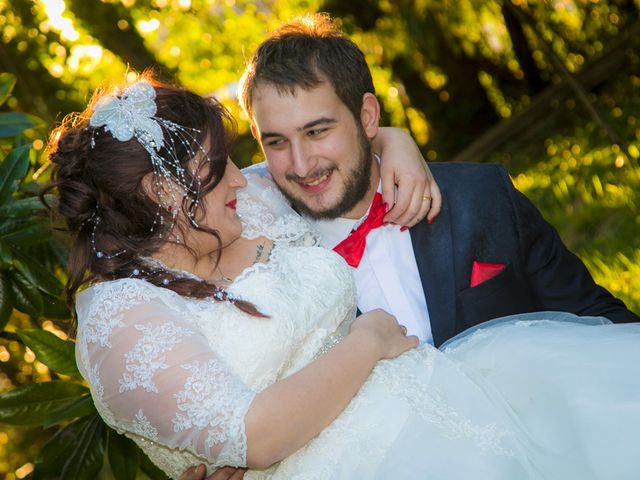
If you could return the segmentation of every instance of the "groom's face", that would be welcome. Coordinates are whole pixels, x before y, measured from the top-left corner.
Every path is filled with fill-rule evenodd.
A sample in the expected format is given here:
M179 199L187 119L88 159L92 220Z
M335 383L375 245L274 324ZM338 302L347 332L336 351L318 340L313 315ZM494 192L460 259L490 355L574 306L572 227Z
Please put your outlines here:
M282 192L300 213L316 218L335 218L341 216L349 216L357 218L366 212L371 199L368 194L377 187L377 178L372 178L372 165L377 162L372 161L370 140L345 104L339 99L329 82L323 82L318 86L308 90L297 88L292 92L286 90L279 92L273 85L265 84L258 87L253 94L252 103L254 134L261 145L274 180Z

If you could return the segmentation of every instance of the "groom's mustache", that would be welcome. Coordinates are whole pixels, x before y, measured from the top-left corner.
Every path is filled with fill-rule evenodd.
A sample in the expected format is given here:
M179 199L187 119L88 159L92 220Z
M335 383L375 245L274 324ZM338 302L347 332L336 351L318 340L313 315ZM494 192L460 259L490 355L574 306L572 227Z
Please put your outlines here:
M310 183L322 177L331 175L335 168L324 168L315 171L303 177L299 176L295 174L287 174L285 177L287 180L299 183Z

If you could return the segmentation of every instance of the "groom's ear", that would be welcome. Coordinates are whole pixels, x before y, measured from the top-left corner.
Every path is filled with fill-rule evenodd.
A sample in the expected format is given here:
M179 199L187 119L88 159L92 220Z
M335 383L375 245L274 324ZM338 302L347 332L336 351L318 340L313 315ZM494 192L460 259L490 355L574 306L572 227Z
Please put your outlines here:
M252 135L256 141L260 142L260 139L259 132L258 128L254 122L251 122L250 128Z
M377 134L379 129L380 107L378 100L374 94L367 92L363 96L360 118L362 126L366 135L370 139L374 138Z

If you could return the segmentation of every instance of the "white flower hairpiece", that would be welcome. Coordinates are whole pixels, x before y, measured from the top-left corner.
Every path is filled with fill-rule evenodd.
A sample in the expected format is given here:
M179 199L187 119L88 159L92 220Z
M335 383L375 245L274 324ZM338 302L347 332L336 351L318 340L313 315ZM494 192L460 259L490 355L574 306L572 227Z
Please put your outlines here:
M89 122L92 127L99 127L103 126L119 141L127 141L134 137L140 139L144 138L145 143L149 143L158 151L164 143L164 137L162 129L158 121L154 118L157 108L155 101L156 93L152 85L145 81L141 81L128 88L119 96L113 95L105 96L97 102Z

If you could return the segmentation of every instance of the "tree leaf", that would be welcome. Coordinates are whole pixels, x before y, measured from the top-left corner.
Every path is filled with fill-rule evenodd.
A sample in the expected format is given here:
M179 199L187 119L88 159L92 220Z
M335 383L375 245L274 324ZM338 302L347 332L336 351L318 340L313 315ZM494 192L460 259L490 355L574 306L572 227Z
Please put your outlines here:
M19 183L26 174L29 166L29 156L30 144L13 148L9 154L5 158L0 165L0 205L3 205L11 195L11 194L17 190Z
M26 130L34 128L42 124L42 120L35 116L19 112L2 112L0 115L0 138L12 137L20 134Z
M23 254L18 249L12 249L13 257L12 264L23 276L37 288L46 293L55 297L59 297L62 293L63 287L59 280L53 274L49 272L47 268L35 260Z
M12 92L16 82L15 76L9 73L0 73L0 106L5 102Z
M137 473L139 462L139 448L133 441L123 435L118 434L115 430L109 428L108 437L108 446L107 450L109 462L114 477L120 480L135 480Z
M88 394L88 389L80 384L64 381L50 381L23 385L1 395L0 396L0 422L19 425L42 425L48 415L57 410L79 396Z
M81 418L74 421L62 429L57 431L47 442L42 449L35 461L33 480L58 480L62 478L60 475L66 461L75 449L77 444L78 438L85 425L89 422L90 418Z
M83 417L97 413L91 395L87 394L87 395L77 398L67 403L67 404L56 410L47 416L43 423L43 428L48 428L63 421L75 418Z
M4 330L4 328L8 322L11 316L13 309L13 301L11 291L11 285L9 280L4 272L0 272L0 331Z
M52 333L41 329L32 329L30 330L19 330L16 332L23 341L25 345L31 349L35 354L37 359L52 370L58 373L67 375L80 376L75 360L75 343L71 341L66 341L61 339Z
M67 319L71 318L71 314L65 302L59 298L51 296L44 294L46 295L42 295L43 305L43 312L42 316L49 319Z
M103 462L106 436L106 425L100 416L96 413L81 431L75 449L65 464L61 474L61 478L79 480L93 480L102 467Z
M13 268L10 272L10 276L12 292L12 296L14 303L14 308L22 312L35 317L43 316L43 299L40 291L19 272Z
M0 217L13 218L21 218L32 215L36 212L42 211L45 207L37 196L33 196L8 202L1 206L0 207ZM52 196L46 195L47 198ZM52 203L50 199L48 203Z
M0 229L0 237L4 242L18 246L28 246L45 242L51 237L51 229L49 223L42 218L28 218L12 219L5 221L3 226Z

